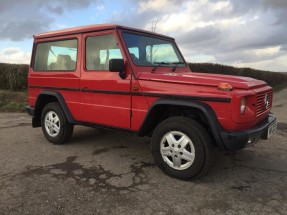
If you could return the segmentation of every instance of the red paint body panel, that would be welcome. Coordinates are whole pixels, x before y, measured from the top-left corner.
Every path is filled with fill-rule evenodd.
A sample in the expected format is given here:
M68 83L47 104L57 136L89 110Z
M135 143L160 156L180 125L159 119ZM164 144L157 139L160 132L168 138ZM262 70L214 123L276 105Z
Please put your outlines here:
M258 94L271 91L271 89L265 82L249 78L233 76L212 74L192 73L188 66L184 67L177 67L173 73L171 67L158 67L156 71L152 71L153 67L136 66L128 53L128 48L124 45L122 32L127 31L131 32L135 31L140 34L147 34L173 41L173 38L140 30L114 25L94 25L45 33L34 36L35 45L40 42L59 40L70 38L78 38L77 66L75 71L71 72L63 72L59 71L51 72L38 72L33 70L33 57L31 63L28 77L29 93L29 102L30 106L34 107L38 95L47 87L61 88L62 89L51 89L57 91L63 96L72 115L76 121L99 124L136 131L139 130L150 108L161 96L150 96L150 94L157 95L167 95L206 98L214 98L230 100L230 102L223 102L202 100L200 101L210 106L214 111L222 127L228 131L237 131L247 129L252 127L267 117L270 111L272 104L264 111L258 115L256 113ZM124 80L120 78L118 73L107 71L87 71L85 65L85 40L87 36L93 36L112 33L115 37L119 48L125 62L125 71L127 76ZM222 91L217 88L220 83L228 83L233 86L233 91ZM246 104L247 106L245 114L240 114L240 104L242 96L246 97ZM62 88L74 89L72 90L66 90ZM33 56L35 51L35 46Z
M31 107L33 107L39 94L43 90L36 88L31 88L31 86L52 87L66 88L70 88L79 89L80 79L81 74L80 70L81 66L81 61L79 60L77 62L75 71L71 72L54 71L54 72L43 71L35 72L32 67L32 65L30 65L28 78L29 96L28 100ZM80 99L80 92L74 91L58 90L64 98L68 106L70 111L75 119L78 120L80 119L80 113L79 109ZM81 47L82 42L81 37L82 39L82 34L75 34L75 35L55 37L54 38L38 39L34 38L34 42L37 43L49 41L55 41L59 40L76 38L78 41L78 47ZM81 58L82 54L80 49L78 48L77 59Z
M129 94L125 95L111 94L102 93L86 92L81 92L81 108L86 111L82 111L81 121L100 124L109 126L121 128L130 129L130 119L131 101L131 97ZM80 89L87 89L93 91L113 91L129 93L130 92L131 76L128 66L125 68L127 75L126 79L121 79L118 73L103 70L95 71L87 71L85 64L85 54L82 58L83 65L81 69ZM94 32L83 34L83 41L85 41L87 37L104 35L107 34L112 34L116 37L115 31L107 31L94 33ZM82 48L82 53L85 53L85 44ZM117 44L121 42L117 40ZM121 54L124 56L124 53Z

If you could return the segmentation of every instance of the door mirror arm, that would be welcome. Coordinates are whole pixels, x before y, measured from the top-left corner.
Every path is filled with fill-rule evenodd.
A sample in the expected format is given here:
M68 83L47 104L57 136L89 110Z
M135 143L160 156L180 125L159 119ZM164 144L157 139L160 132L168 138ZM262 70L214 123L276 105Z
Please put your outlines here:
M124 70L123 71L119 73L119 75L121 79L125 79L126 78L126 74Z
M124 79L126 78L126 74L125 69L124 60L122 59L110 59L109 62L109 71L114 72L119 72L119 74L120 78Z

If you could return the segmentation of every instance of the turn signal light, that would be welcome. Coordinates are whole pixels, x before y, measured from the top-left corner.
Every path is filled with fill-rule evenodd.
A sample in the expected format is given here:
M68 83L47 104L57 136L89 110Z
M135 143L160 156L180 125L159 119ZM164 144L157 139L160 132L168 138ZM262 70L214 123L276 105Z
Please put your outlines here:
M218 89L220 90L227 91L232 91L233 89L233 88L230 84L226 83L221 83L218 85Z

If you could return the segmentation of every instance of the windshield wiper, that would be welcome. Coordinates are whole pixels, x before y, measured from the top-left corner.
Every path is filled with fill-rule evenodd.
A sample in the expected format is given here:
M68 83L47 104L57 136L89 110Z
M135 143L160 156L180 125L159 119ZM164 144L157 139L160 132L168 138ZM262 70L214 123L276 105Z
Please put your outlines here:
M157 66L164 65L169 65L169 63L165 62L153 62L153 64L157 64L157 65L153 67L152 72L153 72L159 67Z
M186 64L183 62L154 62L154 64L163 65L173 65Z
M152 62L155 64L159 64L157 65L151 70L154 71L158 68L159 65L176 65L174 66L173 67L172 72L174 72L176 70L177 66L181 64L186 64L183 62Z
M183 62L172 62L168 64L173 64L177 65L182 64L186 64Z
M172 64L176 66L173 66L172 72L175 72L176 68L178 67L178 65L182 64L186 64L183 62L173 62L169 64Z
M169 65L171 63L167 62L153 62L154 64L163 65Z

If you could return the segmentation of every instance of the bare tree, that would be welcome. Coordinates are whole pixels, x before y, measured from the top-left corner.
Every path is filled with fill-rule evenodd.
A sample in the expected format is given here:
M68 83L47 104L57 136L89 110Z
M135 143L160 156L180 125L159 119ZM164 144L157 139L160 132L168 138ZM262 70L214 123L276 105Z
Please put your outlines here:
M159 20L159 17L157 17L157 19L152 21L151 31L154 32L156 32L157 25Z
M156 32L157 26L159 19L159 17L157 17L157 19L152 21L151 30L152 32ZM152 61L153 57L153 46L151 46L149 54L147 55L147 59L149 59L150 63Z

